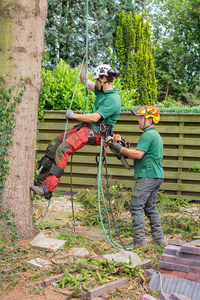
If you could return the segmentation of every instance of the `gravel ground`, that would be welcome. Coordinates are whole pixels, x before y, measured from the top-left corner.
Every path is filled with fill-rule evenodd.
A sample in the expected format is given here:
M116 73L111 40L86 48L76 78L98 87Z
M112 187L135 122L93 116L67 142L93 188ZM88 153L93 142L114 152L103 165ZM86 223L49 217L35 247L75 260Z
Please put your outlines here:
M53 197L51 198L51 202L49 207L49 211L54 212L66 212L71 213L72 211L72 203L69 196L63 196L59 197ZM40 209L44 209L47 208L48 204L49 201L43 198L41 199L43 200L35 200L33 204L34 208ZM84 207L79 203L73 200L74 212L78 214L84 211Z

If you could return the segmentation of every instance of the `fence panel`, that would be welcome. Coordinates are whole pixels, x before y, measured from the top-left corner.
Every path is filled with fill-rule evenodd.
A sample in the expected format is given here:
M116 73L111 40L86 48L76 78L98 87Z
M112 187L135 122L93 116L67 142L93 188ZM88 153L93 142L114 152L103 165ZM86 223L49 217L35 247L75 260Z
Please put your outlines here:
M161 120L156 127L163 139L164 147L164 152L163 165L165 177L164 181L161 187L162 191L173 197L186 198L200 202L200 172L195 172L190 169L191 165L198 163L200 165L200 114L179 114L161 113ZM96 162L96 156L99 154L100 146L90 146L88 145L73 154L72 175L72 180L73 190L75 191L88 186L94 186L96 183L97 172L98 166ZM65 111L47 111L45 115L45 121L38 124L38 152L39 158L43 155L48 144L52 139L65 130L66 120L65 115ZM134 174L133 161L129 159L130 170L126 170L118 159L108 150L107 161L108 173L110 177L110 184L118 184L122 183L126 188L132 188L134 184L133 176ZM114 128L114 133L118 133L130 143L131 148L136 147L142 132L139 128L136 116L132 115L131 112L122 112ZM57 189L68 192L70 189L70 159ZM68 129L78 122L69 120ZM102 173L105 174L105 166L103 166Z

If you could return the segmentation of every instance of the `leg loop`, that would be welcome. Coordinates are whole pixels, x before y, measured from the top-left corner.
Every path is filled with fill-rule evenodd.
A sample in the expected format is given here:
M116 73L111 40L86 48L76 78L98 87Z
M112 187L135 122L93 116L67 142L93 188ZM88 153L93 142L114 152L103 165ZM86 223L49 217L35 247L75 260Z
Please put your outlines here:
M54 175L58 178L60 178L62 175L64 171L63 169L59 167L54 163L53 163L50 169L49 173L50 175Z
M39 163L38 169L42 168L41 167L49 170L51 166L54 161L54 159L49 156L45 154L39 161L38 163Z
M47 175L52 164L53 164L54 160L53 158L45 154L39 161L38 164L39 162L38 170L39 168L40 172L37 176L36 182L37 181L38 183L42 183L44 179Z

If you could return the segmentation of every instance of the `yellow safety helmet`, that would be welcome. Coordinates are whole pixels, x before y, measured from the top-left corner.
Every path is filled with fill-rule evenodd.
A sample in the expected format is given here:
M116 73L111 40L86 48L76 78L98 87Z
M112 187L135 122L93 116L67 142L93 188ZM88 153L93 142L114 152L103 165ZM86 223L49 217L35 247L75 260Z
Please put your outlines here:
M138 116L144 116L146 118L150 118L150 117L152 118L154 123L157 124L160 120L160 114L157 108L151 105L145 105L140 107L139 107L132 110L130 111L134 114Z

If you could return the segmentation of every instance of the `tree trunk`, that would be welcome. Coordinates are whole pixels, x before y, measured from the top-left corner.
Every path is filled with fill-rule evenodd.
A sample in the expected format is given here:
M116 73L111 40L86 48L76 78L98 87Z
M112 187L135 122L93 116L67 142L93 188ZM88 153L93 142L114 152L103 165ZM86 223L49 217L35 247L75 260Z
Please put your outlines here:
M44 30L47 14L47 0L1 0L0 9L0 83L7 89L13 85L19 86L20 77L24 77L24 93L22 97L22 102L18 105L18 113L16 113L16 123L13 135L13 143L9 148L10 154L8 157L9 175L7 175L2 199L0 201L2 205L1 209L3 212L8 211L12 219L21 238L26 239L33 237L34 232L30 186L33 184L34 178L37 123L38 101L41 88L41 65L44 49ZM2 232L9 232L4 218L1 219Z

